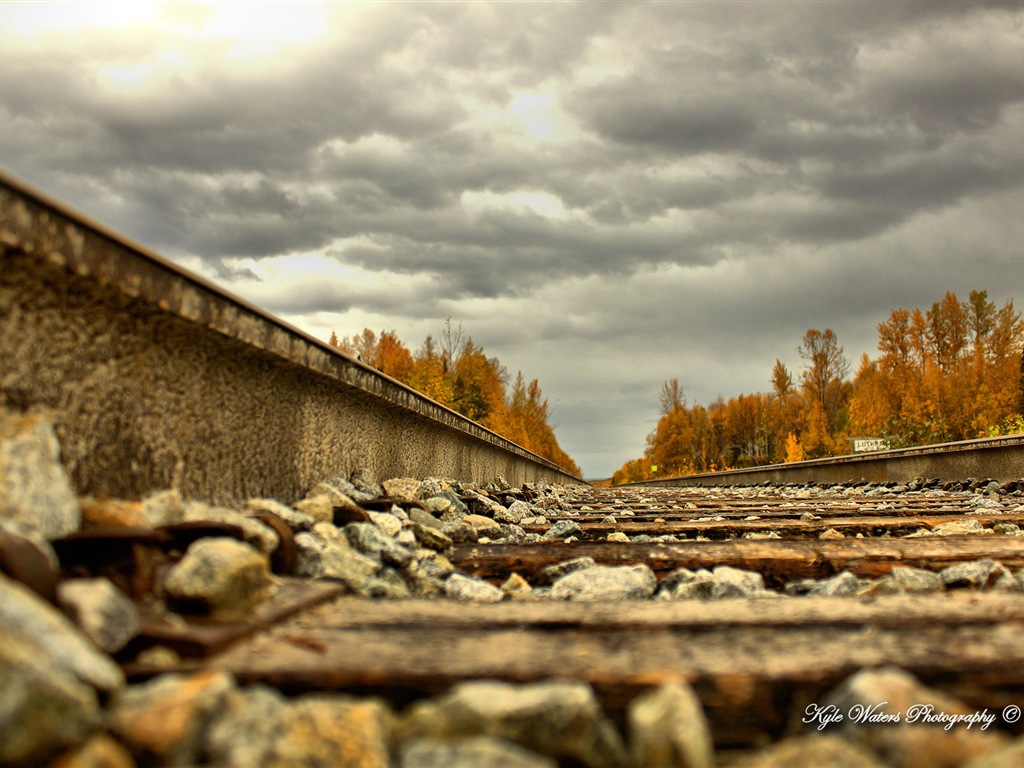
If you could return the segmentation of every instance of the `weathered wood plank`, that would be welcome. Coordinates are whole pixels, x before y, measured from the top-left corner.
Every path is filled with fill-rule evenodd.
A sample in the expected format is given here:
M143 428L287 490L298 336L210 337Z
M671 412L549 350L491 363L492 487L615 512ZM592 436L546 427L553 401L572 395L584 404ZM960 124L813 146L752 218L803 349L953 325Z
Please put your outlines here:
M1013 569L1024 567L1024 537L988 535L939 537L825 540L746 540L631 543L586 542L512 545L482 544L459 546L452 551L450 559L458 567L483 578L500 578L514 572L535 577L546 566L572 557L591 556L599 563L614 565L645 563L658 573L683 567L694 569L726 565L760 572L769 583L777 584L800 578L823 578L848 569L857 576L874 577L888 574L894 565L906 565L937 570L952 564L983 558L992 558Z
M836 517L821 513L819 520L809 521L763 516L758 520L731 519L723 520L673 520L663 516L664 522L657 522L649 517L621 518L614 523L575 518L586 536L602 536L617 530L630 536L638 534L702 536L719 539L751 533L771 531L790 537L815 537L826 530L834 529L848 536L854 536L859 533L868 536L879 536L887 532L893 534L908 534L923 528L930 530L936 526L964 518L960 512L952 512L946 515L872 516ZM1024 524L1024 514L1004 514L1000 515L973 515L969 518L987 527L1000 523ZM549 526L525 525L524 531L543 533Z
M502 628L589 628L654 627L671 628L823 626L882 626L908 629L919 626L982 624L1009 621L1024 622L1024 594L963 590L939 595L895 595L869 600L841 597L812 597L668 601L580 602L531 601L477 604L446 600L373 601L355 597L342 597L313 609L296 621L329 630L384 627L396 630L432 626L455 629L487 627Z
M688 680L700 695L719 745L747 744L764 735L777 736L787 725L793 706L814 700L860 668L894 664L941 688L951 681L970 681L974 695L984 695L988 706L1024 691L1024 600L1010 595L976 594L966 597L883 598L873 602L836 598L809 598L671 603L466 605L437 601L372 602L344 597L239 645L209 663L232 672L241 682L270 684L288 690L340 690L381 695L400 705L412 699L436 694L463 680L489 679L526 682L555 678L584 680L592 684L610 713L620 714L630 699L646 687L671 680Z

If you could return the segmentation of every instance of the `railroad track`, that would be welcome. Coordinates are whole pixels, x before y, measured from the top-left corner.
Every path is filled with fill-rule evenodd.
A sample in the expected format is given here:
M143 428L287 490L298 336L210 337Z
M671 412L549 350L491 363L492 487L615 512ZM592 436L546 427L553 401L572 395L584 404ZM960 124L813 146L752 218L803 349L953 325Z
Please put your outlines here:
M1015 490L1001 497L1001 508L978 506L986 497L970 491L944 493L941 498L904 490L871 496L849 489L639 489L567 491L572 504L547 521L572 520L580 526L576 541L514 544L481 543L456 546L449 555L454 566L499 585L515 573L537 587L538 598L488 605L430 601L369 602L346 597L230 651L218 660L242 680L268 682L288 690L335 689L382 695L399 704L440 693L465 680L492 679L523 683L565 678L589 682L611 715L621 719L630 701L652 686L682 678L699 693L718 749L749 749L801 729L801 714L859 669L893 665L976 708L993 711L1020 704L1024 689L1024 599L1019 581L985 589L965 581L925 595L896 588L892 569L913 567L937 573L948 566L991 558L1015 572L1024 567L1024 540L1013 534L1024 522L1024 495ZM646 565L663 581L681 568L710 570L725 565L762 575L769 596L678 600L554 601L546 593L545 569L584 556L607 566ZM810 579L825 584L844 572L862 580L861 595L806 596ZM965 520L986 532L958 535L920 535ZM629 532L630 542L607 542L608 532ZM846 538L820 538L825 531L845 532ZM1016 722L1000 725L1017 734ZM525 525L539 533L546 525Z
M869 457L870 465L847 459L805 463L783 474L734 473L639 487L593 488L374 371L179 269L14 180L0 177L0 356L0 404L10 410L47 413L61 442L61 460L75 494L124 498L79 532L50 536L64 578L104 575L138 603L142 628L116 658L131 681L228 672L240 686L264 684L296 697L312 691L376 697L396 712L408 712L475 680L525 685L557 680L586 684L618 732L626 733L635 702L662 686L685 683L696 692L720 765L753 756L773 743L817 730L806 716L859 671L895 666L967 711L996 713L987 748L1022 733L1013 709L1024 705L1024 449L1020 437ZM266 549L281 582L274 598L240 618L177 616L163 594L164 575L198 539L247 537L243 522L195 518L157 527L138 517L143 496L172 487L186 497L225 505L272 528L277 545ZM326 503L322 524L355 540L359 525L386 529L381 513L401 521L387 535L446 563L454 575L416 581L408 562L378 543L374 588L364 588L347 576L310 580L299 564L313 526L291 515ZM471 484L454 486L479 519L431 534L426 498L400 499L382 492L342 503L318 482L359 473L379 478L436 475ZM933 728L915 757L858 734L887 765L967 765L977 734L961 727L948 742ZM17 543L0 546L0 570L37 587L44 565L25 566ZM571 752L557 755L561 766L630 764L628 759ZM477 584L488 601L452 598L454 578ZM513 524L502 516L518 500L534 512ZM585 593L610 573L601 566L618 569L606 592ZM250 497L272 497L287 507L250 503ZM161 765L150 745L139 760ZM499 474L512 485L486 486Z

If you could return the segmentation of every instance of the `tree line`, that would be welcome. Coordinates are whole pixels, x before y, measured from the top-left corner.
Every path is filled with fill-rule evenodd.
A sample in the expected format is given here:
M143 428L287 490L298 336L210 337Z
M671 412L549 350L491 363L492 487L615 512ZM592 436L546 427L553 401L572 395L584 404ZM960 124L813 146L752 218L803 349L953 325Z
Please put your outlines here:
M554 433L554 426L549 423L549 407L536 378L528 383L520 370L509 389L509 373L496 357L488 357L482 348L463 332L462 326L453 327L449 317L437 341L430 334L414 354L393 331L383 330L379 336L369 328L357 335L340 338L332 331L330 344L399 381L579 477L581 471L572 458L560 448Z
M648 437L644 456L625 463L612 477L613 484L664 477L840 455L852 452L853 437L873 437L894 448L1002 434L1024 432L1024 324L1010 299L999 309L984 291L972 291L967 301L961 301L950 291L927 311L896 309L877 327L879 356L874 360L864 353L851 379L851 366L833 330L808 329L798 350L804 365L796 378L778 358L770 375L771 391L718 400L709 406L688 405L679 379L664 382L660 395L661 414L655 430Z

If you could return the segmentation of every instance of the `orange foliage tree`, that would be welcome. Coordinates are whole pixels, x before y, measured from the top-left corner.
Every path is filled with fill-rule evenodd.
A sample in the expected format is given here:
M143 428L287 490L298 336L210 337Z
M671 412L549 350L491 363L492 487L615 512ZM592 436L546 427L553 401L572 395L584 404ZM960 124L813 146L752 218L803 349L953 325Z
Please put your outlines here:
M414 356L393 331L382 331L379 337L370 328L350 337L339 338L333 331L329 343L361 361L406 384L439 403L454 410L574 474L580 476L579 466L559 446L549 419L548 404L536 379L526 386L521 371L511 392L506 389L508 374L497 358L487 356L482 348L464 335L461 325L453 328L449 317L438 341L429 335Z
M926 310L893 309L887 320L878 324L878 359L863 355L852 380L848 379L849 364L833 330L808 330L798 351L805 364L797 384L786 366L777 359L770 378L772 392L719 399L706 410L701 406L687 407L678 380L666 381L661 393L661 417L642 458L626 462L613 476L614 483L643 481L655 475L682 474L848 453L852 436L882 437L895 447L1024 431L1024 324L1011 299L998 309L984 291L973 291L963 303L951 291Z

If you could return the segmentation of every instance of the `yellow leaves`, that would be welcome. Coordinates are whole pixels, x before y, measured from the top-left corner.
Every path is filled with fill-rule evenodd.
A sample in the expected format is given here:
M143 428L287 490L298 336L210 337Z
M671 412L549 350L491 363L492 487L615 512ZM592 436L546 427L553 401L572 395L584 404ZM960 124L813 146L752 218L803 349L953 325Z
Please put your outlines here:
M787 436L785 450L785 463L791 463L804 460L804 452L799 440L794 433L789 433Z
M649 480L657 464L659 476L806 459L848 453L850 437L880 437L896 447L962 439L1002 432L1024 422L1024 322L1009 300L999 311L983 291L973 291L968 302L960 302L951 291L927 310L895 309L878 327L878 360L863 355L853 382L846 379L849 367L834 331L808 330L798 351L805 363L797 388L787 367L778 358L770 375L771 393L733 397L726 403L720 398L705 411L700 405L687 408L677 379L665 382L660 393L661 417L643 458L627 462L615 474L615 482Z
M463 339L461 325L453 330L449 318L438 345L430 335L414 356L393 331L382 331L379 337L369 328L360 334L339 339L333 331L329 343L441 404L451 408L508 439L578 476L581 472L573 459L560 448L548 419L548 404L536 379L527 386L520 371L511 395L506 390L507 373L497 358L490 358L469 338Z

